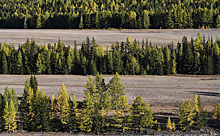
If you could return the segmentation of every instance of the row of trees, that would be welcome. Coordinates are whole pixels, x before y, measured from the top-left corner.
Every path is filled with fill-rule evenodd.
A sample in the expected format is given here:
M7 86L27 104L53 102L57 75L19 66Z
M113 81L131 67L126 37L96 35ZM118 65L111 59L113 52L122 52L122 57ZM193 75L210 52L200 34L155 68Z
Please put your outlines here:
M149 109L149 104L146 103L141 96L137 96L132 105L129 105L124 90L125 89L120 81L119 75L116 73L107 86L102 75L96 75L94 80L91 75L84 87L85 97L81 106L73 95L72 101L63 84L59 91L57 100L53 94L51 97L47 97L43 90L40 90L37 86L37 80L31 76L31 79L28 78L25 84L23 95L19 105L18 102L18 98L14 89L14 87L10 93L8 86L5 87L4 95L0 97L0 121L2 122L0 126L1 131L13 132L17 129L23 129L29 131L67 131L75 133L84 132L92 132L97 134L105 132L120 131L124 133L127 130L143 132L147 133L147 128L151 128L158 121L154 121L153 113L151 109ZM177 128L184 131L189 131L192 129L203 129L207 123L206 118L207 114L203 109L201 99L196 94L194 98L185 103L184 99L180 106L178 115L179 117L179 128L175 125L175 121L172 124L169 116L166 126L168 130L173 131ZM213 112L213 118L215 118L218 125L219 125L219 117L220 113L219 106L215 105ZM160 132L160 123L157 128Z
M206 38L199 33L196 39L191 38L190 42L185 35L182 39L182 43L178 42L176 48L173 43L173 42L166 47L158 47L154 45L146 39L146 41L142 40L141 44L138 40L131 41L130 37L127 38L126 42L120 42L112 43L111 47L106 49L102 46L97 45L95 39L87 37L86 42L82 42L81 49L77 50L76 40L74 43L74 49L69 47L65 47L64 43L59 40L58 43L53 46L49 43L48 45L40 46L36 45L34 38L31 42L27 38L27 42L22 45L16 50L12 43L11 45L7 44L2 45L0 42L0 73L7 74L75 74L88 75L86 74L94 75L98 72L102 74L113 74L117 73L127 75L133 75L137 74L142 75L167 75L179 73L182 74L201 74L205 75L220 74L220 57L219 53L220 39L217 35L214 42L212 38L204 39Z
M220 2L216 0L205 1L201 0L164 0L160 1L156 0L91 0L84 1L80 0L36 0L32 1L16 0L10 1L4 0L0 0L0 27L3 28L69 28L78 29L88 28L86 29L95 28L128 28L132 29L137 28L141 29L154 28L165 28L169 29L176 28L180 29L185 28L198 28L202 27L209 28L220 27L220 23L219 6Z

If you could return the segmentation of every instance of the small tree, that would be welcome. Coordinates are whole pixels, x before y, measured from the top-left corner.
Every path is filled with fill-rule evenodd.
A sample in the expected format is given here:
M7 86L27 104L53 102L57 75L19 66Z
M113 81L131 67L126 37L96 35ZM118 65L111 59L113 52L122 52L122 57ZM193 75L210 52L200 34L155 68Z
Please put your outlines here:
M15 132L13 131L17 128L16 117L16 109L14 107L13 100L11 99L9 104L9 106L7 101L4 109L4 117L3 115L4 121L4 125L7 132Z
M170 116L169 116L167 121L166 128L170 130L171 132L172 128L172 124L170 118Z

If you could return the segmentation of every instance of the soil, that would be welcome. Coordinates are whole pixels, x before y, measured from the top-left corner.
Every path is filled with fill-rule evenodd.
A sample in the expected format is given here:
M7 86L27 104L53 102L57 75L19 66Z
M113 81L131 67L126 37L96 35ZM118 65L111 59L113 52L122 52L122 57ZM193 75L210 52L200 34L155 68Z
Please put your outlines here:
M143 39L145 40L146 38L154 44L160 46L165 46L169 45L173 40L176 46L178 41L181 42L184 35L186 35L189 41L191 37L196 38L199 31L208 39L208 37L213 37L214 42L217 34L219 36L219 29L150 29L142 30L138 29L134 30L83 30L61 29L0 29L0 43L13 43L17 49L19 44L24 44L28 38L30 39L34 38L36 43L38 44L42 43L43 45L50 43L52 44L57 43L59 38L64 42L66 46L68 45L73 47L74 43L74 40L76 40L77 44L81 44L87 38L85 37L89 36L91 40L93 36L96 40L96 43L100 45L104 45L104 47L110 46L117 41L120 42L124 41L125 42L127 37L130 36L132 41L136 39L141 43Z
M209 111L213 109L215 103L219 102L220 84L220 77L216 75L214 76L186 76L182 75L170 76L130 76L120 75L121 81L125 88L125 92L130 104L132 104L134 100L138 95L143 97L144 101L149 103L154 112L164 112L176 114L178 111L179 106L183 100L187 101L193 98L195 94L199 94L205 109ZM89 76L71 75L36 75L40 89L43 89L47 96L51 96L53 93L57 99L58 94L63 82L71 98L75 95L78 101L83 101L85 96L84 93L84 86ZM16 91L19 98L21 98L26 80L31 75L0 75L0 92L2 95L7 84L10 90L14 87ZM106 85L110 81L113 75L103 75Z

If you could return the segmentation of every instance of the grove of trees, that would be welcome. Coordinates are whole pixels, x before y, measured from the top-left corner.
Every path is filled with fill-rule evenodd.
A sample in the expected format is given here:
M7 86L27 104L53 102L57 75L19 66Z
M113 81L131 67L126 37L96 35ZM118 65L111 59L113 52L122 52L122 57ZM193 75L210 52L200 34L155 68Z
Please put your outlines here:
M51 28L56 29L54 28L89 29L109 28L142 29L148 29L146 28L157 29L164 28L168 29L199 28L220 28L220 16L219 12L220 8L220 1L218 0L164 0L104 0L46 0L0 0L0 28Z
M7 85L3 95L0 95L0 122L1 120L0 130L4 132L13 132L17 129L22 130L39 132L48 131L58 132L56 131L75 133L86 133L91 132L96 134L105 133L110 133L116 131L123 133L127 131L135 131L139 133L148 133L147 128L152 128L154 124L158 124L158 131L161 131L160 123L155 120L153 115L153 111L149 109L149 105L143 100L142 96L137 96L132 104L128 104L127 98L125 95L124 88L120 80L118 72L116 73L109 83L105 85L104 78L100 75L98 73L94 79L91 75L84 87L85 98L81 104L77 101L75 95L71 99L63 83L59 91L57 99L53 94L51 97L46 95L37 85L37 80L35 76L27 79L26 83L25 83L23 95L19 103L18 102L18 98L15 89L9 90ZM207 127L207 112L204 111L200 97L196 95L193 99L186 102L183 100L179 107L179 111L178 115L179 119L172 122L169 115L167 122L166 127L169 131L175 131L175 129L180 129L183 131L191 131L193 128L198 130ZM212 112L212 117L216 120L216 124L218 128L220 127L219 123L220 119L220 109L218 104L216 104Z
M85 42L81 43L81 47L78 51L76 41L74 43L74 48L66 47L64 43L59 40L57 43L40 46L36 45L34 38L30 43L29 39L23 44L16 49L12 44L10 45L6 43L2 45L0 42L0 74L65 74L96 75L97 72L101 74L113 74L117 73L127 75L169 75L178 73L179 74L191 74L196 75L201 74L205 75L220 74L220 55L219 53L220 39L217 35L215 41L213 41L212 37L207 39L199 32L196 39L192 38L189 40L184 36L181 43L179 41L175 47L172 41L172 43L165 47L158 47L154 45L146 39L141 42L135 40L132 42L130 37L127 37L126 42L120 42L112 43L111 47L106 49L102 46L97 45L95 39L87 37Z

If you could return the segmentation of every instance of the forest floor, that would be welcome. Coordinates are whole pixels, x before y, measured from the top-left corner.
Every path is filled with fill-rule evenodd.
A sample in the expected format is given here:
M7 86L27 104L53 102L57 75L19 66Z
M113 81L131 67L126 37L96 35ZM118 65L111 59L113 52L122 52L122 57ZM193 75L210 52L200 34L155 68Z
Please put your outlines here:
M123 41L126 42L126 37L130 36L132 41L136 38L140 43L147 38L149 42L151 41L153 45L164 46L168 46L173 40L176 46L178 41L181 42L184 35L186 35L189 41L191 37L196 38L198 33L201 32L205 37L207 39L212 36L214 42L217 34L218 35L220 29L142 29L144 30L139 29L135 29L131 30L132 29L122 30L84 30L62 29L0 29L0 43L13 43L17 49L19 44L24 44L29 37L30 41L34 37L36 43L38 44L42 43L43 45L50 43L52 44L57 43L59 38L64 42L66 46L68 45L73 47L74 43L74 40L76 40L78 45L82 44L83 41L85 41L87 36L89 36L91 40L94 36L96 43L100 45L104 45L105 48L110 46L117 41L120 43Z
M125 88L125 92L130 104L132 104L134 100L138 95L143 97L144 101L150 104L150 108L153 110L155 119L156 119L158 123L159 121L163 131L159 133L156 131L157 125L154 125L154 129L150 129L148 134L178 135L187 134L204 134L211 135L220 134L219 130L215 129L214 123L210 116L215 103L219 102L220 98L219 96L220 90L220 76L216 75L206 75L208 76L200 75L196 76L186 75L160 76L149 76L137 75L133 76L129 75L120 75L121 81ZM174 132L165 131L165 128L168 116L171 116L171 120L176 122L178 128L178 110L182 100L186 101L193 98L195 94L200 94L204 109L208 111L208 128L206 129L196 131L195 129L190 132L185 132L178 130ZM89 76L71 75L36 75L40 89L43 89L47 96L51 96L53 93L57 99L58 95L58 92L64 82L66 89L72 99L75 94L77 101L82 102L85 96L84 93L84 87ZM10 90L14 87L16 91L19 98L21 98L26 79L31 75L0 75L0 92L2 95L7 84ZM1 135L13 135L17 136L24 135L41 135L45 136L50 135L71 135L68 133L60 133L39 133L31 132L19 131L15 134L11 134L5 133L0 134ZM103 76L107 85L113 76L114 75L103 75ZM116 132L114 133L103 134L105 135L121 135L121 132ZM124 134L131 135L138 135L138 133L132 132L127 132ZM85 133L79 134L84 135Z

